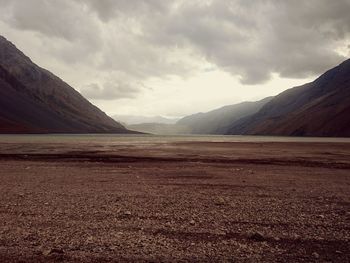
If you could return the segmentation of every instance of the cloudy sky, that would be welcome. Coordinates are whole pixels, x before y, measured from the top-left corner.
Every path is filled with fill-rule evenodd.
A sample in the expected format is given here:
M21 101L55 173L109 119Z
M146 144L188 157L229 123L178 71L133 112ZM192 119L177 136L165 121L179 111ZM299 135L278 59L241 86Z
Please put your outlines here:
M38 64L59 76L109 114L146 115L180 116L246 100L255 100L278 93L286 89L309 81L350 56L350 0L263 0L257 1L235 0L68 0L0 0L0 33L15 44Z

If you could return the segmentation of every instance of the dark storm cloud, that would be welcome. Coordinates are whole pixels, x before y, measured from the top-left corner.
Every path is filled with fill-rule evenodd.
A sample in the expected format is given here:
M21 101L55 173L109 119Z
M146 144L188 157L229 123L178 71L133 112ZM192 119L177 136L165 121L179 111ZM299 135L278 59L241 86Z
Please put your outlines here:
M30 0L26 1L12 0L0 0L0 14L3 21L14 28L20 31L29 31L35 33L41 40L42 44L56 59L61 60L66 63L72 64L89 57L96 52L103 43L99 26L96 20L89 18L84 12L83 6L71 1L64 1Z
M206 5L198 5L190 4L182 6L179 10L162 22L162 28L158 31L157 26L153 29L157 32L149 37L156 37L154 43L177 44L182 43L193 46L193 49L203 54L208 61L235 75L240 75L243 83L250 84L258 84L270 78L271 73L277 73L284 77L300 78L315 74L319 74L338 63L345 58L336 53L335 49L342 41L346 41L349 37L350 16L348 14L350 10L350 1L346 0L334 1L325 0L303 1L266 1L257 2L239 1L214 1Z
M283 77L298 78L319 74L345 59L336 49L343 46L348 48L350 35L350 0L311 0L305 1L287 0L283 1L273 0L250 1L242 0L229 1L219 0L188 1L140 0L72 0L51 1L45 0L11 1L1 0L0 4L7 10L2 20L11 26L20 30L29 30L36 32L49 39L59 38L65 41L65 46L52 48L54 53L67 63L88 63L98 71L111 75L122 74L125 82L143 81L151 77L165 78L170 75L186 76L198 71L204 61L214 65L220 69L239 77L244 84L258 84L269 80L273 72ZM109 99L116 87L112 85L101 90L94 97ZM133 96L137 91L129 87Z
M113 19L112 13L119 17L135 15L139 22L142 32L142 40L146 40L159 48L190 47L200 56L204 56L206 60L235 75L240 75L243 83L250 84L258 84L269 79L272 73L277 73L284 77L301 78L320 73L340 62L344 58L335 51L335 46L349 38L350 26L350 1L346 0L331 1L327 0L293 1L279 1L275 0L253 1L178 1L178 4L159 4L167 1L136 1L132 4L128 1L90 1L90 7L106 20Z

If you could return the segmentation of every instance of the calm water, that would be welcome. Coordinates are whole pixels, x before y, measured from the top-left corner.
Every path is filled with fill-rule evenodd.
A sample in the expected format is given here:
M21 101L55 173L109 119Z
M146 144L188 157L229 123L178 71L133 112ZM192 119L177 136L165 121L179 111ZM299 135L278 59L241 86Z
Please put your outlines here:
M87 143L118 144L149 144L160 143L183 142L189 142L193 141L198 142L270 142L329 142L350 143L350 138L299 137L289 137L267 136L247 136L235 135L231 136L223 135L181 135L175 136L141 135L112 135L90 134L86 135L79 134L73 135L53 134L51 135L0 135L0 143L79 143Z

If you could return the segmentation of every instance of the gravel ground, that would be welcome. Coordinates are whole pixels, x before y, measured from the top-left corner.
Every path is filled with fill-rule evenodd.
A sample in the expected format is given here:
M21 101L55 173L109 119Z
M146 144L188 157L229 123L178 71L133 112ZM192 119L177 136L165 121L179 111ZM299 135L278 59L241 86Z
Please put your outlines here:
M147 144L116 144L112 145L80 143L2 143L0 149L0 262L7 262L335 262L350 262L350 143L273 143L167 142Z

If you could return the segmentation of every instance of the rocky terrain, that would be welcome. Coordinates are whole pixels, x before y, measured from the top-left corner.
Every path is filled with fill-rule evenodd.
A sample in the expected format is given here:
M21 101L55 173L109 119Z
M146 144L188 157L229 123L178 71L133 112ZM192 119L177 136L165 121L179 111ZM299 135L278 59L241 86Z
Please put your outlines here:
M31 139L7 138L0 140L0 262L271 262L350 262L350 142L253 142L191 141L159 139L119 141L109 139L91 140L67 139L41 141L37 138Z
M0 35L0 133L131 133L126 128L109 117L103 112L92 104L66 83L48 71L36 65L26 56L11 43Z

